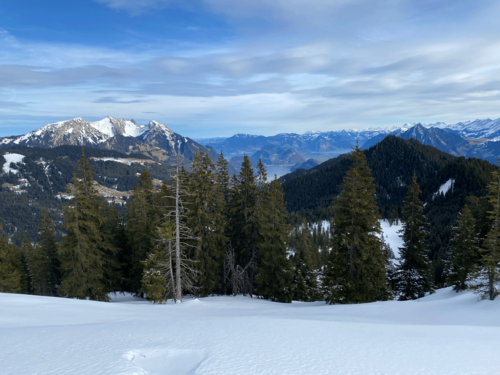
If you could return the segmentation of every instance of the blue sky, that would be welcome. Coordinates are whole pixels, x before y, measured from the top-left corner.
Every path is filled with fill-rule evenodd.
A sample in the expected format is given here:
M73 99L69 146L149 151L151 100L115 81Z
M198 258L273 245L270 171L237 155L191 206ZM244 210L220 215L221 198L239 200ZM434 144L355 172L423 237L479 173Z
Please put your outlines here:
M500 2L496 0L469 1L463 0L85 0L0 0L0 136L20 134L52 122L78 117L94 120L108 116L138 120L141 124L153 119L167 124L175 131L194 138L231 135L238 132L269 135L278 133L351 128L383 127L408 122L455 122L478 118L500 118Z

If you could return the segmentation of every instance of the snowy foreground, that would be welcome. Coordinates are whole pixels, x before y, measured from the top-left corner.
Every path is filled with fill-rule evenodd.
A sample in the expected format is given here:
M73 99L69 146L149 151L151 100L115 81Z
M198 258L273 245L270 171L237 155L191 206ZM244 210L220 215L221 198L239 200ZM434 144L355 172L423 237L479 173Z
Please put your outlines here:
M181 304L154 305L125 296L118 296L110 303L8 294L0 294L0 374L7 374L228 374L466 374L498 374L500 367L500 300L479 302L473 293L456 294L447 288L418 301L373 303L364 305L330 306L320 303L281 304L243 297L218 297L188 300Z

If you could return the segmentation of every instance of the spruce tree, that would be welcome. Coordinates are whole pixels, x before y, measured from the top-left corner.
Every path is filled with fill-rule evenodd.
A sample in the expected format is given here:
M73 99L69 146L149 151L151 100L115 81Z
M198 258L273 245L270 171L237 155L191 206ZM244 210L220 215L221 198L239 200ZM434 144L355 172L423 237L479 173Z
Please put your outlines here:
M32 293L36 295L48 296L53 295L50 270L51 270L51 265L49 257L40 244L33 246L24 234L21 243L21 251L25 256Z
M396 291L399 295L399 300L411 300L423 297L426 292L432 291L431 277L430 272L430 263L427 257L425 239L427 233L426 228L428 225L423 214L423 204L419 198L421 191L417 181L416 173L414 173L412 181L404 201L401 236L403 240L403 247L400 248L400 264L396 272Z
M224 234L226 223L224 197L222 187L218 185L214 173L215 168L208 154L199 151L195 154L191 168L192 172L188 180L188 188L190 204L188 214L187 225L191 228L193 236L197 238L193 259L199 272L198 279L199 295L206 296L223 290L223 261L227 242L227 238Z
M49 266L50 281L51 295L57 295L57 288L61 282L61 278L60 265L57 256L57 249L58 245L55 234L55 226L49 215L49 211L44 207L41 212L40 219L38 226L38 243L40 253L45 254L48 260Z
M8 238L1 235L3 229L0 223L0 293L21 293L25 292L23 285L22 265L14 249L8 244Z
M227 206L229 205L230 193L230 181L231 177L228 166L229 162L225 159L222 150L220 156L216 163L216 173L215 177L218 188L222 193L225 205L224 214L227 214Z
M500 294L500 174L498 170L492 171L492 180L488 185L488 199L490 207L488 214L490 221L492 225L481 250L480 268L475 274L473 284L470 286L484 299L494 300L497 295ZM497 165L500 165L500 157Z
M287 248L290 230L287 220L288 215L284 201L284 195L279 181L275 178L271 183L265 193L265 197L262 203L261 210L261 214L259 218L260 227L259 258L260 260L256 278L257 292L265 298L280 302L291 302L293 295L293 287L292 289L293 275L292 264L290 260L287 256Z
M379 222L380 217L376 203L376 190L370 170L366 163L366 156L357 145L350 155L352 164L343 179L342 192L333 202L332 209L334 215L331 225L332 236L330 252L324 274L323 283L326 300L329 304L340 303L361 303L387 299L388 295L387 277L385 267L386 259L379 236L381 230Z
M447 279L448 285L453 285L453 289L457 292L468 289L468 283L469 278L475 269L478 256L478 240L476 232L476 223L471 211L467 203L459 213L458 218L458 225L454 230L453 244L448 263L448 277Z
M58 291L60 295L72 298L108 301L109 285L109 279L111 264L109 257L113 252L113 246L103 235L101 231L103 222L102 207L108 204L99 195L95 187L90 163L83 152L82 147L82 157L78 164L78 170L73 179L73 187L67 190L74 196L63 210L64 221L62 228L66 233L58 250L58 257L60 261L62 273L62 281Z
M316 300L319 298L318 291L317 274L315 265L315 259L314 254L317 253L317 249L311 241L311 237L307 223L303 222L303 230L297 230L297 237L294 246L294 254L291 259L294 267L293 292L293 299L306 302Z
M235 251L236 259L236 264L247 270L249 281L249 285L254 285L254 265L257 261L258 253L257 245L259 240L258 215L257 211L258 189L250 159L245 154L240 173L233 179L233 188L231 192L230 206L228 215L230 239L232 247ZM243 293L251 293L251 287L247 290L243 290Z
M152 178L144 167L138 180L138 184L133 191L133 196L127 206L127 220L128 256L128 260L124 272L129 284L127 288L134 293L138 293L141 288L141 282L143 275L144 266L143 262L154 247L152 240L155 234L155 223L157 219L153 201L154 190Z

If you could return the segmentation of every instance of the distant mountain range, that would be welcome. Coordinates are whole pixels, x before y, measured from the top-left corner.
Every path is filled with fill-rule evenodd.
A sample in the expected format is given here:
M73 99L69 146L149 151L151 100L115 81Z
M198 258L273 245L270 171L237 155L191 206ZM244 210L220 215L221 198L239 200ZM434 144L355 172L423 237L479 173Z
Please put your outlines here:
M372 147L389 135L394 135L404 139L418 139L422 144L433 146L452 155L481 158L495 163L500 153L500 119L493 120L487 119L448 124L441 122L430 124L407 124L398 127L358 130L354 129L322 132L307 132L303 134L285 133L269 136L238 134L228 138L214 138L196 141L172 131L165 125L155 121L141 126L133 120L116 119L109 117L91 123L80 118L50 124L24 135L0 138L0 147L10 147L14 145L21 145L44 148L65 145L81 145L95 148L119 151L125 154L141 154L160 162L172 165L178 161L189 169L195 153L200 150L208 153L214 162L221 151L230 160L230 171L235 174L240 168L243 155L249 155L255 165L260 158L267 167L282 167L283 173L299 169L308 169L331 158L350 151L358 143L364 150Z
M116 119L109 117L91 123L79 117L74 119L47 125L39 129L20 136L12 136L0 138L0 147L10 147L16 145L32 146L45 148L66 145L76 145L117 151L127 154L133 153L146 155L154 160L172 165L178 161L188 168L195 154L199 150L209 153L210 157L215 161L219 156L214 149L202 145L188 138L174 132L165 125L155 121L150 122L144 125L139 125L133 120Z
M266 136L243 134L237 134L228 138L216 138L198 141L219 151L223 150L226 157L240 157L245 154L254 159L261 157L276 165L285 165L286 163L279 164L280 160L278 149L292 150L296 158L311 159L316 160L316 164L312 161L304 164L304 168L315 166L317 163L347 152L358 143L364 150L377 144L390 134L405 139L415 138L425 145L430 145L456 156L461 156L482 158L495 164L500 151L500 119L478 119L478 120L448 124L441 122L430 124L406 124L397 127L357 130L356 129L324 132L307 132L303 134L285 133L272 136ZM239 163L240 158L236 158L233 164ZM291 170L297 169L298 165L292 166Z
M450 125L442 123L427 125L418 124L397 129L387 134L380 134L374 137L363 144L362 148L367 149L375 145L384 139L388 135L393 135L405 139L415 139L424 145L430 145L435 147L440 150L456 156L474 157L484 159L496 164L498 158L500 154L500 119L493 120L488 119L484 120L477 120L469 122L461 122L456 124Z

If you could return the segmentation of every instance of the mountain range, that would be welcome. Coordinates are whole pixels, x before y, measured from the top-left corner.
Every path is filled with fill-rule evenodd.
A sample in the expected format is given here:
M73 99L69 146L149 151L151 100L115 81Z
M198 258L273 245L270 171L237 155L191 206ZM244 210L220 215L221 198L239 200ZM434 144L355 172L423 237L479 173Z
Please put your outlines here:
M79 117L74 119L50 124L24 135L0 138L0 147L10 147L14 145L21 145L44 148L65 145L76 145L117 151L127 154L140 154L157 161L172 165L178 161L188 169L195 153L199 150L207 152L214 162L218 157L218 153L222 151L225 157L230 159L230 171L235 174L240 168L243 155L249 155L254 165L261 159L267 167L282 167L282 174L299 169L308 169L320 163L344 153L348 153L352 147L358 144L365 149L372 147L391 134L404 139L416 139L425 145L433 146L452 155L481 158L496 163L500 150L500 120L482 119L451 124L440 122L429 124L407 124L390 128L382 128L358 130L356 129L320 132L307 132L303 134L285 133L270 136L238 134L228 138L215 138L196 141L172 131L165 125L156 121L152 121L142 126L135 121L107 117L99 121L89 122Z
M12 136L0 138L0 147L10 147L16 145L20 145L36 147L54 147L64 145L86 146L95 148L119 151L125 154L143 154L154 160L171 165L176 164L177 161L188 168L195 154L199 149L207 152L214 161L219 157L214 149L202 145L171 130L165 125L152 120L148 124L140 125L134 120L115 119L111 117L107 117L99 121L89 122L79 117L71 120L63 121L47 125L39 129L20 136Z

